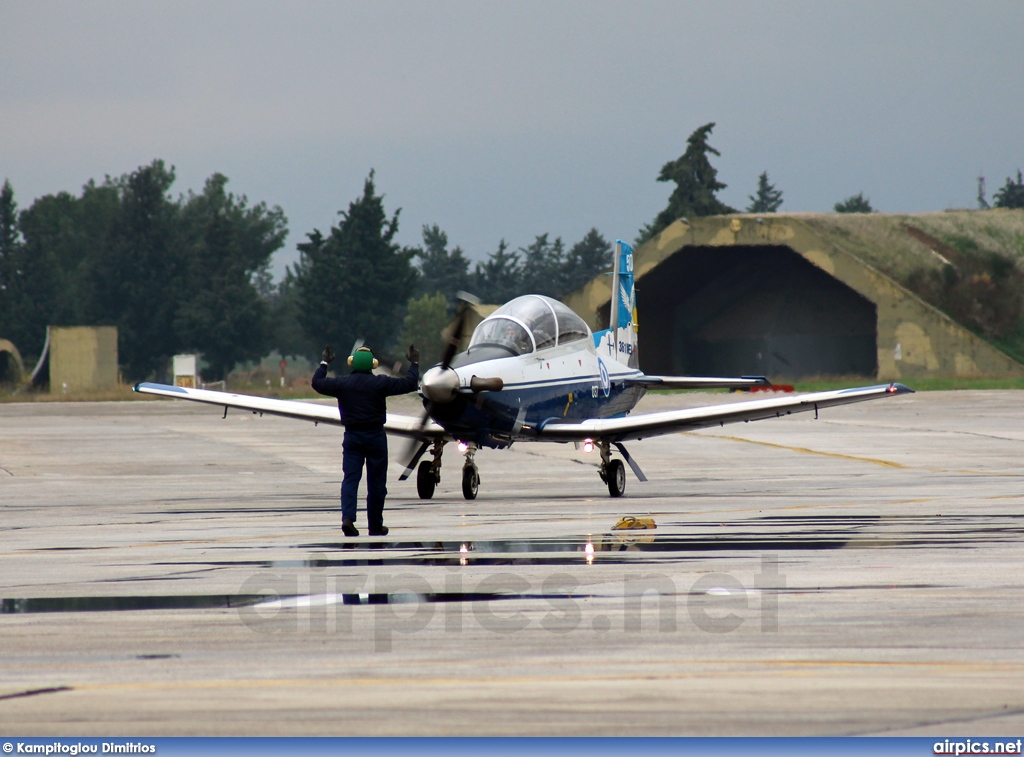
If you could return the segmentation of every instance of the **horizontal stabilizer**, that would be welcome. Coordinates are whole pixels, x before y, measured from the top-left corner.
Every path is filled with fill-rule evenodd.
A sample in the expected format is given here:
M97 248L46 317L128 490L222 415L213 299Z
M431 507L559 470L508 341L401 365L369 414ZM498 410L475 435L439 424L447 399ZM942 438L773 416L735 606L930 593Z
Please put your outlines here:
M741 389L755 387L770 387L771 383L765 376L744 376L736 378L720 377L659 376L645 375L635 378L625 379L624 383L628 386L643 386L654 389L696 389L719 388Z

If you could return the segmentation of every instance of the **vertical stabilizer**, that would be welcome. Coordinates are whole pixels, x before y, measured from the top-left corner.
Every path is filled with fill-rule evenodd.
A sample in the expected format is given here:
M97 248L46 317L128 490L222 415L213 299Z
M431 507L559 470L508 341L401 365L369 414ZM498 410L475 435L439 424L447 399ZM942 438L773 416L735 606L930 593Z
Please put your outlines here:
M629 244L616 239L615 248L615 263L612 274L612 284L613 294L610 304L610 320L608 329L594 334L595 342L599 355L609 357L632 368L638 368L636 307L633 266L633 249Z

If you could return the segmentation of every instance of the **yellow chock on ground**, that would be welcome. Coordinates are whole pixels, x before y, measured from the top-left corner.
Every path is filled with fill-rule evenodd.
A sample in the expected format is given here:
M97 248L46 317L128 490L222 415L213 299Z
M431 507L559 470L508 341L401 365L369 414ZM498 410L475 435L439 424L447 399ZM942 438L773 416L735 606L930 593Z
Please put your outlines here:
M653 518L640 518L633 516L623 516L612 528L612 530L630 530L655 529L657 527Z

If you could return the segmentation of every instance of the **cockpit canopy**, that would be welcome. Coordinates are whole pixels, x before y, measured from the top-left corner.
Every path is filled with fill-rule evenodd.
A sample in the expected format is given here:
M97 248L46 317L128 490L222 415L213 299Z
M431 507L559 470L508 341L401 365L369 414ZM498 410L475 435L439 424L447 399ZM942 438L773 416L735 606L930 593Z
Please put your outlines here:
M590 330L585 321L561 302L542 295L525 295L508 302L485 319L475 330L471 339L468 352L472 353L474 348L486 346L501 347L516 356L547 348L590 338Z

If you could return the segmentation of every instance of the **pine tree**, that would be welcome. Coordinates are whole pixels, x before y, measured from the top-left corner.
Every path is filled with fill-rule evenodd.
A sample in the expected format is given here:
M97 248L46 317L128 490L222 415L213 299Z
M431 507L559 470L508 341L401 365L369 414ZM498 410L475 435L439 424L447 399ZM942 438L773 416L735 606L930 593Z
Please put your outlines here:
M423 240L423 247L415 250L415 255L419 260L420 277L417 291L422 295L431 295L437 293L444 295L449 304L449 309L454 309L457 303L457 292L469 288L469 262L461 248L457 246L449 252L447 234L436 224L432 226L424 225L422 230Z
M564 245L560 237L551 242L548 241L549 234L545 233L537 236L532 244L519 250L522 255L522 263L520 271L522 293L539 294L554 297L562 296L564 290L565 256Z
M485 262L476 264L471 280L472 291L485 303L501 304L522 293L519 257L517 253L508 251L509 244L502 238L496 251L490 254Z
M227 177L218 173L208 178L202 195L190 194L182 210L184 266L182 271L183 285L175 316L175 329L184 349L201 352L209 367L204 373L208 379L222 379L237 362L257 359L266 351L269 341L267 266L273 253L283 245L286 232L286 221L280 208L269 209L262 202L250 208L246 196L238 198L226 191Z
M659 174L658 181L675 183L676 187L669 199L668 206L640 231L637 244L642 243L655 236L676 220L685 217L699 217L732 213L737 211L718 200L714 194L728 186L717 180L717 171L711 164L707 154L721 156L719 152L708 144L707 140L716 123L711 122L695 130L688 139L686 152L676 160L666 163Z
M772 213L776 212L783 202L782 197L782 191L775 188L768 180L768 175L766 171L759 176L756 195L749 196L751 204L747 209L747 213Z
M5 180L3 186L0 190L0 324L5 321L5 313L3 303L7 302L5 294L10 289L12 272L10 269L16 259L20 244L20 232L18 226L17 205L14 199L14 192L9 180Z
M592 228L585 236L570 249L566 257L564 280L565 284L564 290L560 296L564 296L583 286L602 272L610 270L612 265L612 245L598 232L596 228Z
M994 206L998 208L1024 208L1024 178L1020 169L1018 170L1016 183L1008 177L1004 186L993 195Z
M14 340L17 346L21 323L17 323L17 309L15 303L17 295L18 266L20 262L22 243L18 222L17 204L14 199L14 191L9 181L6 179L0 192L0 336ZM22 344L20 349L25 349L28 345Z
M411 263L415 251L402 248L393 241L398 229L399 209L389 220L385 214L382 197L375 195L374 176L372 170L365 182L362 197L350 203L348 211L339 213L342 222L333 228L326 239L317 229L307 235L307 242L299 243L300 259L294 270L300 305L299 320L309 338L317 345L331 343L338 355L344 355L359 338L380 355L395 346L406 303L415 290L417 274Z
M175 180L174 167L169 168L159 159L111 183L120 199L112 218L108 246L95 251L89 275L91 322L117 325L118 331L119 359L128 380L144 379L155 372L181 347L173 325L181 284L180 276L183 257L180 253L180 206L169 198L169 190Z
M870 204L869 199L864 197L862 192L851 196L833 206L836 213L871 213L875 211Z

